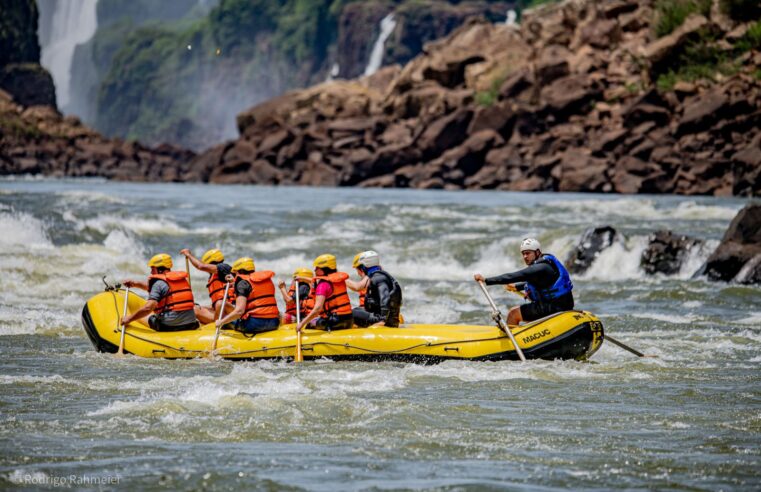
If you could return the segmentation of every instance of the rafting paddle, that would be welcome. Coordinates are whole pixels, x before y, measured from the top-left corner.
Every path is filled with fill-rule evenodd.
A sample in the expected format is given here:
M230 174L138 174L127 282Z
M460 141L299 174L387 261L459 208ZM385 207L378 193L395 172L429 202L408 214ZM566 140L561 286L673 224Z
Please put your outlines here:
M303 361L302 346L302 334L299 328L300 322L300 297L299 292L300 288L298 278L296 278L295 294L296 298L296 309L297 327L297 331L296 352L294 361L297 363Z
M188 278L188 283L192 291L192 285L190 272L189 263L189 259L187 256L185 259L187 276Z
M654 355L647 355L640 352L632 348L613 338L609 334L605 333L604 337L616 345L633 354L639 357L643 357L658 358Z
M502 316L496 305L488 292L483 281L477 281L492 308L492 317L497 323L499 328L508 335L515 348L518 355L521 360L525 363L526 359L513 334L502 318Z
M219 312L218 323L223 318L225 310L227 297L229 289L230 283L226 282L223 298L223 302L220 308L220 314ZM215 336L210 353L209 352L209 357L213 357L215 352L221 328L221 324L216 325L216 331Z
M126 325L121 322L121 329L120 342L118 350L116 354L118 356L124 356L124 351L125 335ZM123 314L122 319L127 316L128 302L129 293L130 289L128 286L126 289L124 301Z

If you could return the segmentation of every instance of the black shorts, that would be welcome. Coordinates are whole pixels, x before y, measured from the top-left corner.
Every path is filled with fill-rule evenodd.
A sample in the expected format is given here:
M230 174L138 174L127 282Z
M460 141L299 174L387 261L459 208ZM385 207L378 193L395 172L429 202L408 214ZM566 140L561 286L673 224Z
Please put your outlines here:
M521 305L520 310L522 319L527 322L534 321L559 312L568 311L574 309L574 301L572 293L569 293L549 301L539 301Z
M162 323L159 317L155 315L151 315L148 319L149 325L154 330L163 332L174 331L180 331L193 330L198 329L200 325L198 321L193 322L182 325L173 326Z
M328 318L319 318L312 322L315 324L311 327L314 329L331 331L336 330L349 329L353 327L354 323L354 319L352 315L335 315L331 314Z

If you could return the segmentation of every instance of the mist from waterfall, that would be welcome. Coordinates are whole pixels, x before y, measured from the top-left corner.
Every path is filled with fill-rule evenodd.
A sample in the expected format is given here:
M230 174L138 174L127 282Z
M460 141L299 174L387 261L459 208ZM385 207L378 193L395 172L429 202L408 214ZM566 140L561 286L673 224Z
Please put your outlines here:
M367 65L363 74L366 76L372 75L374 73L381 67L383 59L385 43L395 28L397 23L392 12L383 18L380 23L380 34L375 42Z
M96 6L98 0L68 0L55 2L50 27L50 32L40 36L42 41L41 64L51 72L56 88L58 108L64 108L69 104L71 90L70 86L72 62L75 48L79 44L87 42L95 33L97 26ZM46 4L40 4L42 8Z

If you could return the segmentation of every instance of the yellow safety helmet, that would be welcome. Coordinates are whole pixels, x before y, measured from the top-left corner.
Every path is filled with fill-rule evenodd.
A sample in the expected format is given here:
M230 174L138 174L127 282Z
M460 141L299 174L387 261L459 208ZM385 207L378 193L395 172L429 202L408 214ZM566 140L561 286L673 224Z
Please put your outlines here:
M337 270L337 262L335 256L331 254L322 254L315 259L313 265L316 268L328 268L333 270Z
M233 263L232 268L232 272L237 272L241 270L251 271L255 271L255 264L253 259L249 257L243 257L238 259Z
M171 269L173 265L172 259L170 255L163 253L154 256L149 260L148 265L150 267L158 267L156 268L163 267L169 269Z
M220 249L210 249L203 254L202 259L202 263L209 264L216 263L220 263L224 261L224 256Z
M313 275L313 271L306 267L299 267L294 271L293 278L300 277L313 278L314 274Z
M362 253L359 253L354 256L352 264L352 267L356 269L357 268L360 266L359 260Z

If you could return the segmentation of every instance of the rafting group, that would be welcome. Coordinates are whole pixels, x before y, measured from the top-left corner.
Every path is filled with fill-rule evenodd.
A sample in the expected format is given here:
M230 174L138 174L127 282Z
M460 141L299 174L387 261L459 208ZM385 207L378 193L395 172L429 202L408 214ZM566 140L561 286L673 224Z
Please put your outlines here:
M147 302L131 314L125 313L120 322L125 326L136 320L156 331L180 331L197 329L201 324L215 323L218 328L235 330L249 336L275 330L282 324L298 323L296 328L299 332L305 328L330 331L373 326L398 327L401 321L402 290L395 278L381 267L379 253L370 250L357 254L351 263L360 280L351 280L349 274L337 270L337 258L331 254L322 254L313 261L313 269L301 266L294 271L291 283L286 290L285 282L279 281L277 290L273 280L275 273L269 270L258 270L252 257L241 257L230 266L219 249L209 249L198 259L186 248L181 253L193 267L208 274L207 288L211 304L203 307L195 302L188 271L173 270L172 256L163 252L149 259L150 274L146 282L128 279L122 282L127 288L139 288L149 293ZM483 285L504 285L506 290L522 294L528 302L510 309L507 318L508 326L536 320L559 312L573 310L574 304L570 276L563 264L552 255L542 253L539 240L527 237L521 242L520 252L527 267L518 271L488 278L476 273L473 279ZM359 307L352 308L348 290L358 292L360 297ZM279 288L287 310L282 314L277 306L276 292Z

